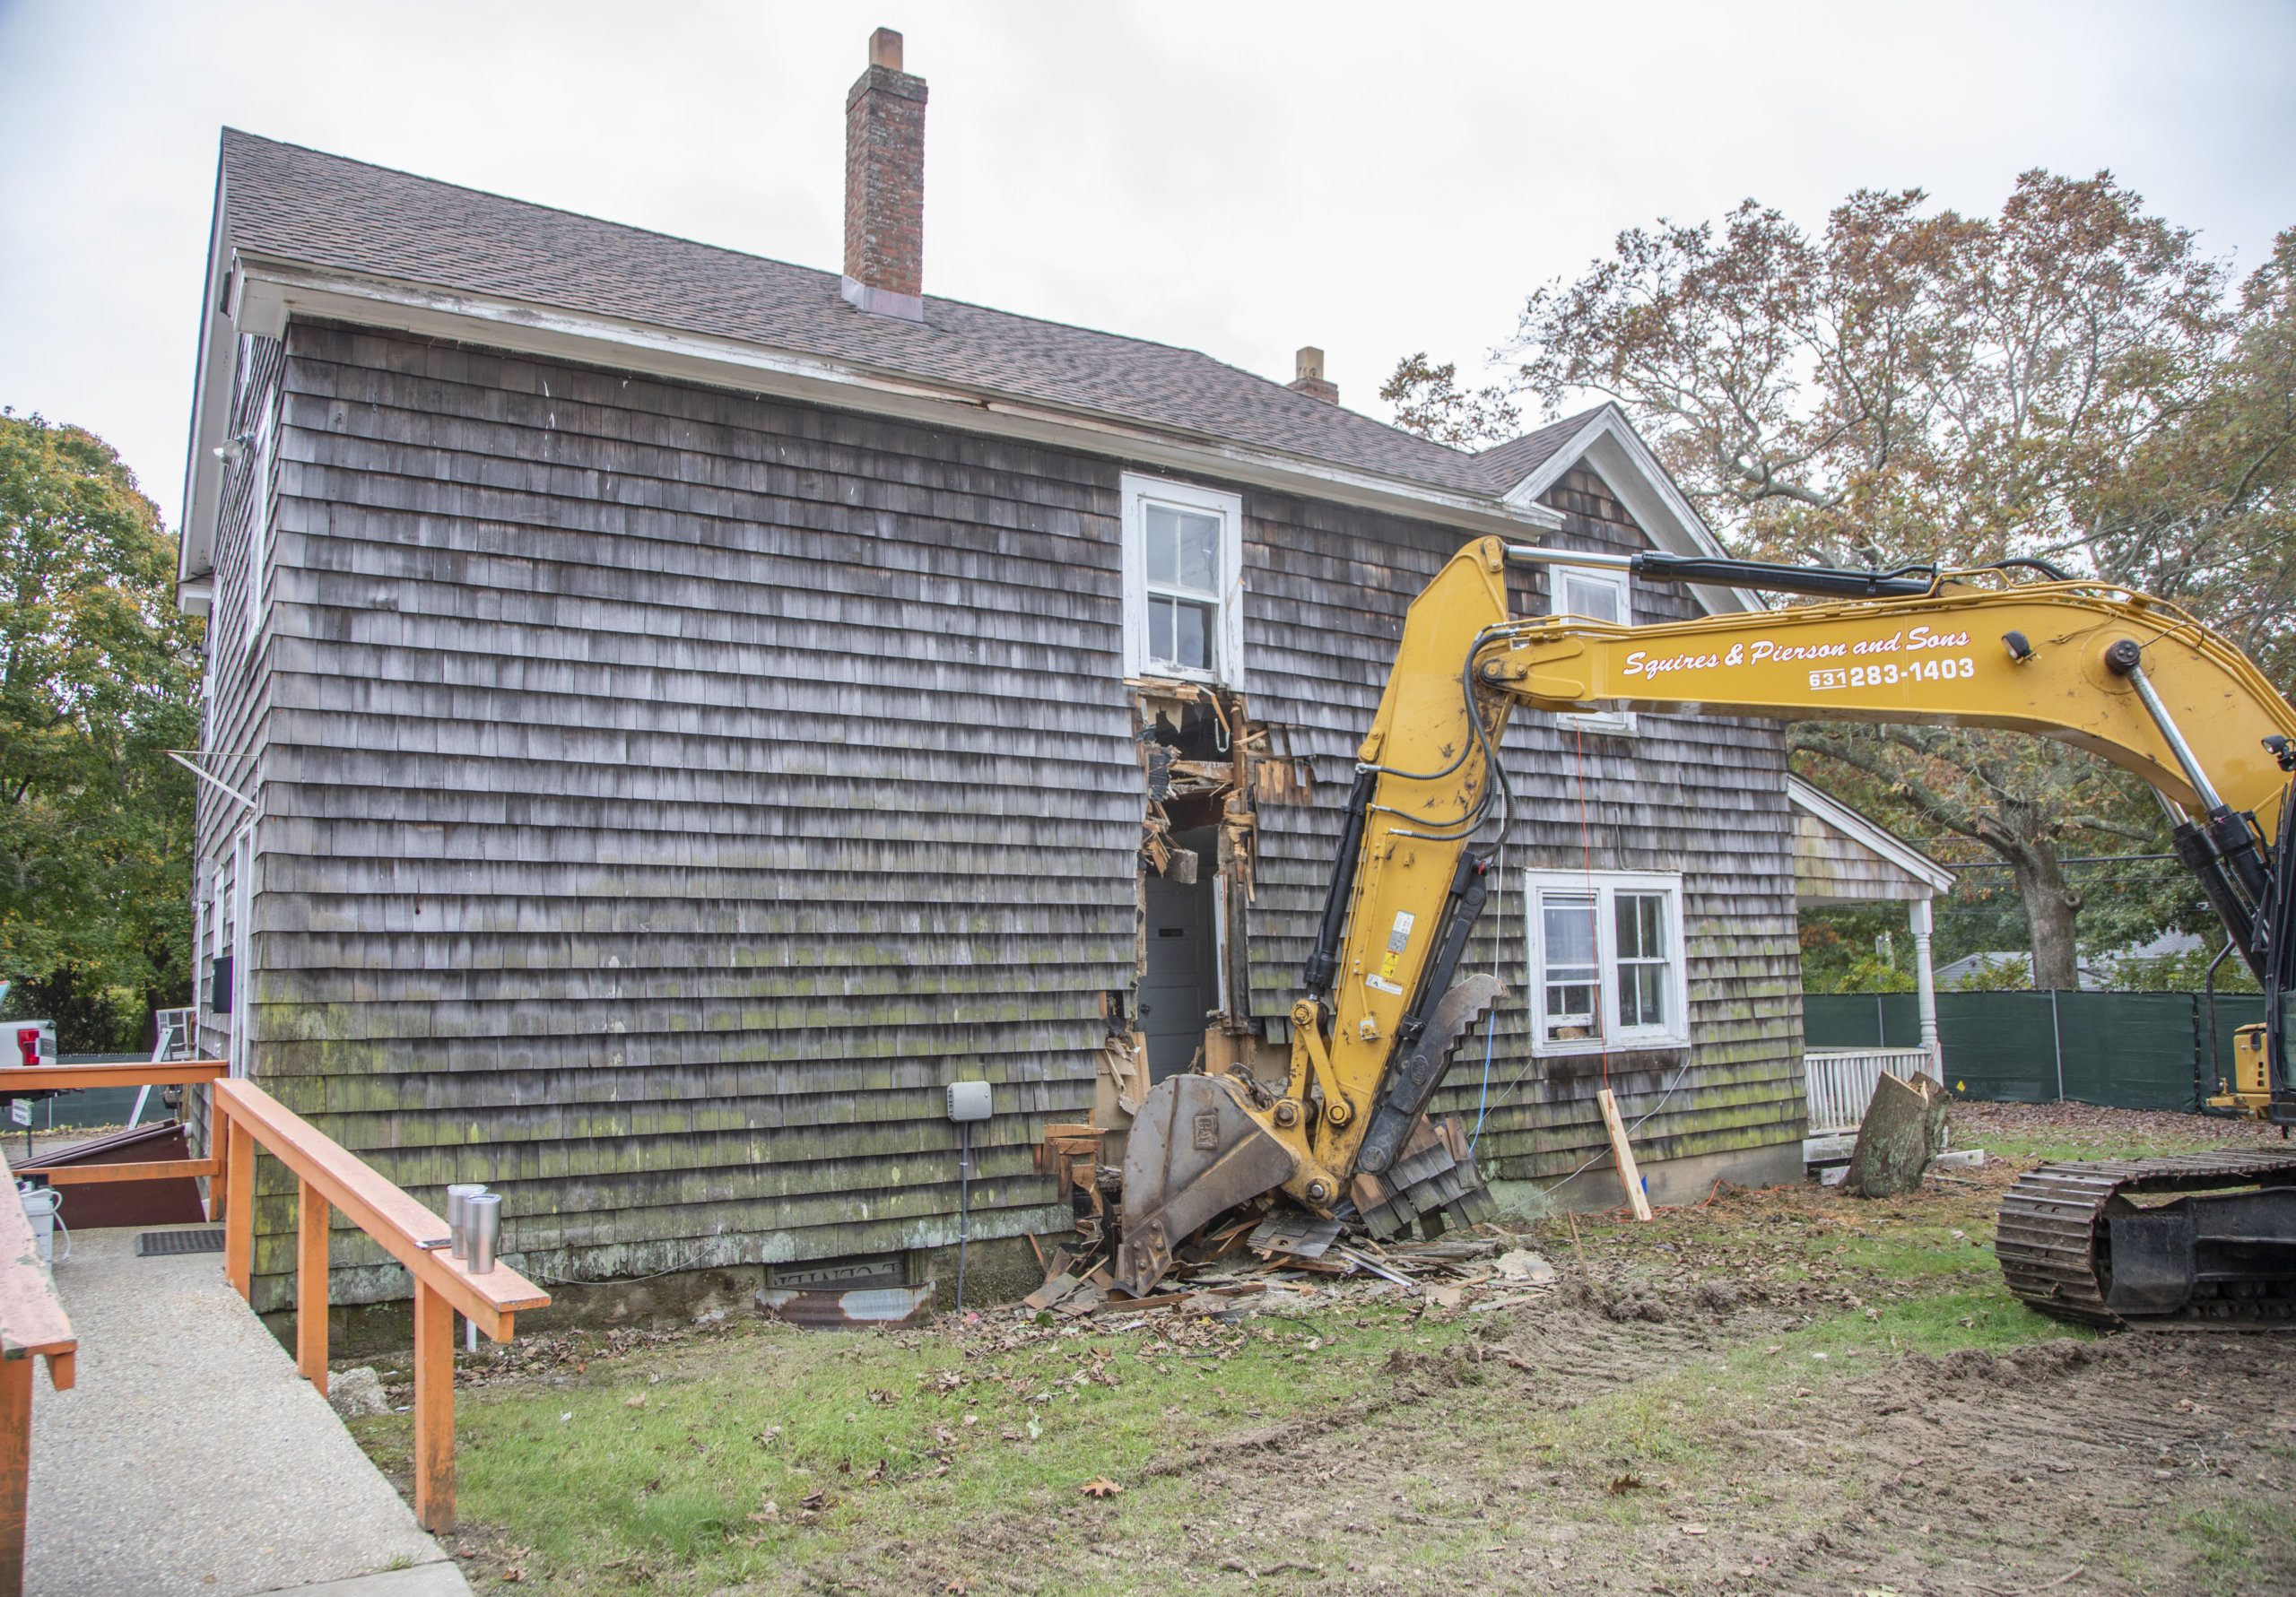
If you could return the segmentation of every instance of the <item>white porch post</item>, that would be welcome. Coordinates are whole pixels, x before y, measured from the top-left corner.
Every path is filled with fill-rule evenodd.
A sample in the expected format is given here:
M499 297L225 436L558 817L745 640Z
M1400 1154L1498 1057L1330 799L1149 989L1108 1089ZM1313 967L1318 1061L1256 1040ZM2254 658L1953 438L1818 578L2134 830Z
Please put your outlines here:
M1925 897L1909 902L1909 923L1915 943L1921 1046L1927 1051L1935 1068L1942 1073L1944 1069L1937 1027L1936 1002L1931 947L1933 919L1931 900Z

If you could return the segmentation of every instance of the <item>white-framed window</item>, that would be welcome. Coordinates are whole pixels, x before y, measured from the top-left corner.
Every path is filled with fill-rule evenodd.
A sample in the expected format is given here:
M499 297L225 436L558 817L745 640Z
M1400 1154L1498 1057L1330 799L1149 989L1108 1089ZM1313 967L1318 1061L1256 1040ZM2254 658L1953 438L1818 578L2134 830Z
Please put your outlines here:
M1215 682L1238 690L1243 686L1242 638L1241 497L1187 484L1125 473L1120 481L1123 502L1124 621L1126 675Z
M1586 567L1555 566L1552 569L1552 613L1631 625L1631 578L1625 571ZM1633 711L1596 711L1558 716L1563 725L1608 735L1636 735L1639 726Z
M1525 874L1534 1054L1556 1055L1688 1046L1682 881L1678 874L1527 871Z

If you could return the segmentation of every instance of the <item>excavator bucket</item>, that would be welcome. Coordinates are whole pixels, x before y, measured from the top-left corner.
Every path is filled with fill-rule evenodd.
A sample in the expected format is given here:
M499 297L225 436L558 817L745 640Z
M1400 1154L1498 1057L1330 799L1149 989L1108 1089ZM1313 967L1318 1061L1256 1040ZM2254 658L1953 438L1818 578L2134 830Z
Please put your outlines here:
M1124 1172L1123 1236L1113 1272L1117 1286L1135 1296L1146 1296L1172 1264L1173 1251L1204 1224L1225 1211L1281 1186L1294 1172L1292 1153L1250 1116L1223 1077L1188 1074L1172 1077L1152 1088L1130 1129Z

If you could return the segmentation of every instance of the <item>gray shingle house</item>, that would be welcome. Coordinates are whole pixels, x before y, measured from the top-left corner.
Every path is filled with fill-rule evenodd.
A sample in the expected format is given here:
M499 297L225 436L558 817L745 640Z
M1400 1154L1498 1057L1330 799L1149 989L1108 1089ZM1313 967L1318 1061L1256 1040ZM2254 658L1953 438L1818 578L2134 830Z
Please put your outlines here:
M996 1083L970 1193L976 1239L1067 1229L1069 1204L1030 1157L1046 1123L1081 1121L1134 1036L1159 1076L1205 1052L1276 1059L1344 797L1406 603L1462 541L1492 533L1606 549L1711 550L1704 528L1616 411L1595 410L1477 455L1448 449L1343 409L1313 358L1288 387L1190 352L930 297L920 280L924 84L878 58L850 96L847 270L828 273L580 217L229 131L222 137L182 542L180 601L210 620L197 898L204 1044L419 1193L472 1178L503 1190L513 1262L560 1281L881 1255L914 1272L957 1235L958 1166L938 1088L960 1077ZM1444 1102L1484 1122L1481 1164L1501 1183L1551 1181L1602 1146L1593 1090L1605 1078L1626 1098L1657 1196L1798 1175L1803 1109L1791 822L1780 735L1758 724L1517 714L1504 746L1524 807L1481 938L1513 995L1465 1050ZM1746 604L1744 595L1570 574L1561 602L1586 613L1648 619ZM283 1306L291 1286L291 1197L264 1189L257 1306ZM399 1296L397 1271L346 1233L335 1252L338 1304ZM1617 972L1631 960L1663 965L1665 1004L1618 1025ZM1565 1199L1615 1202L1615 1178L1589 1173ZM1526 572L1514 603L1535 614L1554 598Z

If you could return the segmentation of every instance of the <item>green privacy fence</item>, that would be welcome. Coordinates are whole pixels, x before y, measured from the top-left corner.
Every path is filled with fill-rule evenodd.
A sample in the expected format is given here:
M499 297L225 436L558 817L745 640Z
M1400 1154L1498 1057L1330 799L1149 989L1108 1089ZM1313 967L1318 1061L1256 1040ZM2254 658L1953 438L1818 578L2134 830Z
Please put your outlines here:
M2262 1000L2255 994L2219 995L2215 1002L2217 1046L2211 1063L2204 996L2189 993L1973 992L1938 994L1938 1031L1947 1084L1963 1096L2005 1101L2045 1102L2060 1098L2124 1108L2186 1110L2196 1107L2196 1081L2214 1092L2216 1078L2231 1074L2233 1034L2239 1026L2262 1022ZM1805 1043L1811 1049L1919 1046L1918 1000L1912 994L1807 995L1805 999Z

